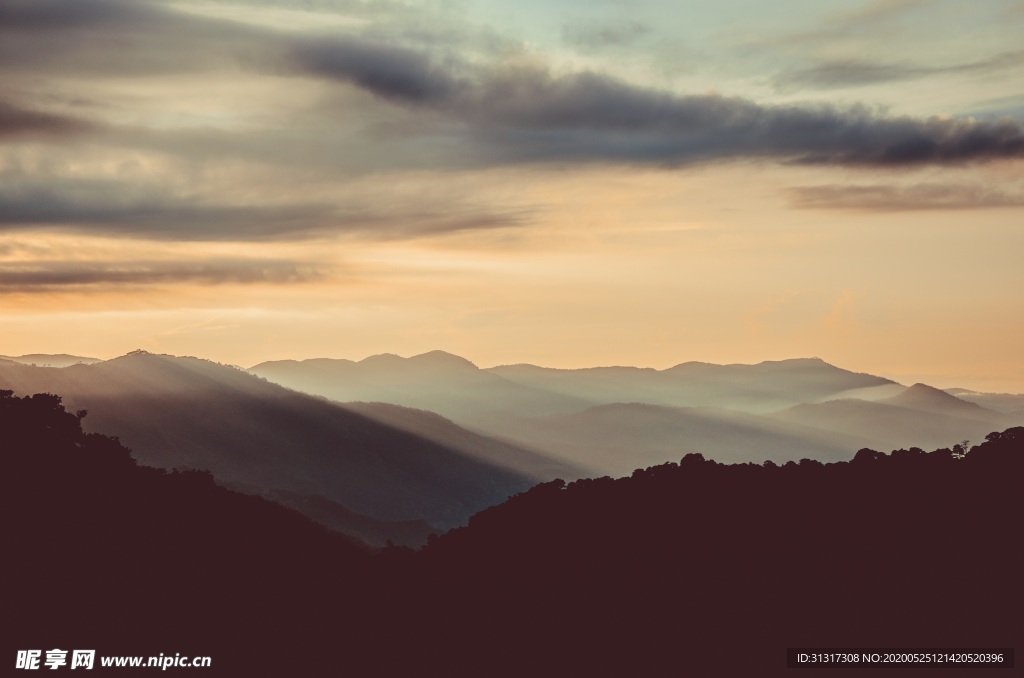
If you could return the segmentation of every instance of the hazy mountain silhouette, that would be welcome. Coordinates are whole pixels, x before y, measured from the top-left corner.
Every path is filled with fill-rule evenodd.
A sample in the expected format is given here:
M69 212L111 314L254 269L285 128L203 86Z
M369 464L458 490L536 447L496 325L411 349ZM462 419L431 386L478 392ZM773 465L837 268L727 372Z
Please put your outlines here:
M601 474L621 475L641 465L663 462L691 450L722 461L746 461L751 450L778 461L803 458L830 460L849 458L859 447L943 446L1021 421L965 402L923 384L907 388L887 379L842 369L816 358L768 361L753 365L718 365L690 361L665 370L629 367L601 367L569 370L510 364L483 370L457 356L437 351L410 358L382 354L357 362L342 360L279 361L255 366L251 371L289 386L341 400L381 400L435 411L478 431ZM562 477L579 477L569 469Z
M28 354L16 357L6 356L0 356L0 360L6 360L23 364L32 365L36 365L42 367L65 367L77 364L90 364L101 362L101 359L63 354Z
M385 403L348 402L339 404L343 408L394 428L443 445L467 456L523 474L538 481L545 481L558 477L575 479L587 475L589 469L585 466L576 464L570 459L557 459L545 454L537 454L523 447L490 437L481 435L460 427L444 417L432 412Z
M591 399L558 395L518 384L478 367L462 358L439 350L408 358L387 354L372 356L358 362L339 359L286 360L266 362L249 368L250 372L287 387L345 402L353 401L384 402L436 412L462 425L477 425L495 415L520 414L527 416L579 410L595 403Z
M634 402L681 407L713 406L753 412L766 412L801 403L814 402L856 390L893 386L895 382L879 377L847 371L815 358L763 362L755 365L718 365L690 361L662 371L629 367L608 367L567 370L518 365L494 367L490 371L523 385L571 397L586 398L605 404L617 402Z
M975 403L989 409L1007 414L1024 415L1024 394L991 393L979 392L960 388L946 389L946 392L962 400Z
M528 473L511 470L516 452L511 446L467 435L460 437L452 448L440 441L444 434L436 427L434 440L380 422L365 414L272 384L243 371L195 358L179 358L139 352L92 365L76 365L61 369L32 367L10 363L0 364L0 386L22 394L45 392L61 394L70 408L91 410L85 426L119 436L141 463L164 468L186 467L210 470L218 481L328 499L353 512L386 521L424 520L442 529L461 523L475 511L501 501L536 482ZM522 451L523 464L550 465L536 455ZM487 461L488 451L498 453L500 465ZM460 433L453 424L447 432Z
M486 428L495 420L510 416L533 417L577 412L593 405L632 402L682 407L716 406L755 412L766 412L805 402L817 401L856 390L899 388L894 382L878 377L843 370L818 359L798 359L747 365L714 365L703 363L686 363L664 370L630 367L601 367L567 370L524 365L500 366L483 370L464 359L438 350L409 358L386 354L358 361L322 359L266 362L253 367L248 371L291 388L342 401L375 401L388 402L437 412L461 424Z
M505 430L494 430L527 445L569 462L587 466L594 475L626 476L635 469L658 464L690 452L698 452L725 463L774 461L779 463L806 458L835 461L849 459L859 446L860 439L763 416L717 408L676 408L638 403L593 406L579 413L534 419L520 419L509 422Z
M905 407L921 411L979 420L995 426L1008 426L1012 421L1012 417L1008 417L1002 413L983 407L976 403L959 398L942 390L921 383L917 383L898 394L877 402Z
M779 419L846 435L860 442L860 446L884 449L895 447L942 447L951 445L964 439L977 440L995 427L1009 426L1014 418L957 399L950 395L921 384L908 388L893 398L872 402L852 398L833 400L821 403L799 405L774 414Z

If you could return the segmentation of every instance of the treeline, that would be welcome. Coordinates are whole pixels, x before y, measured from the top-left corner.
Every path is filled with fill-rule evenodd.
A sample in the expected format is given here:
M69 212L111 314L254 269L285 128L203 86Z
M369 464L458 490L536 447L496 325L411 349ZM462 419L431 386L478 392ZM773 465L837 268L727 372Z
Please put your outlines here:
M458 592L461 617L491 622L465 625L464 645L483 663L515 644L537 650L521 656L524 673L547 647L544 666L566 672L613 670L616 675L664 675L676 669L696 670L696 674L765 675L784 666L785 647L1008 647L1021 637L1021 578L1024 566L1019 540L1024 427L993 434L960 459L961 450L902 450L886 455L864 449L850 462L722 465L692 454L675 463L636 471L630 478L548 482L474 517L468 526L439 537L418 557L434 579L421 589Z
M622 478L545 483L475 516L468 525L436 538L418 553L396 547L373 554L271 503L218 488L206 474L165 472L136 466L116 439L82 433L78 416L64 411L57 396L16 397L0 391L0 429L3 433L3 525L12 594L2 613L15 631L3 642L13 662L14 649L84 648L126 654L189 652L212 656L218 673L248 675L783 675L786 647L1007 647L1021 636L1020 486L1024 428L994 433L972 450L900 451L886 455L864 449L848 464L722 465L693 455Z

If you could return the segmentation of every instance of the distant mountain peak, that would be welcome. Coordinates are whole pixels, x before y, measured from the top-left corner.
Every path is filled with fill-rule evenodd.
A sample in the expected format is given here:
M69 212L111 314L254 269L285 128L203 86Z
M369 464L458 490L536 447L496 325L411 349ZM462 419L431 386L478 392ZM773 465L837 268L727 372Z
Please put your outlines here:
M974 403L964 400L942 390L923 383L916 383L883 402L909 407L954 408L961 410L981 411L985 409Z
M924 397L933 398L949 402L967 402L961 400L955 396L935 387L919 382L908 387L899 395L903 396Z
M441 350L434 350L425 353L410 357L409 360L442 366L455 367L470 367L477 369L476 365L467 359L457 355Z

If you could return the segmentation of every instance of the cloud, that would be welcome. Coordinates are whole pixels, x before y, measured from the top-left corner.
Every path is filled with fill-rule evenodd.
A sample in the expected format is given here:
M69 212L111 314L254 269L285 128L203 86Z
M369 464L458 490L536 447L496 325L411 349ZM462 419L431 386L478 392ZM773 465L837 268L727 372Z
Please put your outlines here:
M827 185L796 187L789 190L792 205L799 208L812 209L835 209L871 212L923 210L946 210L1024 207L1024 191L1008 192L983 187L931 183L906 186L880 185Z
M873 0L852 11L843 12L836 15L835 20L841 23L856 25L870 24L887 19L894 15L931 4L935 0Z
M161 2L152 0L5 0L0 6L0 66L7 74L58 75L98 75L131 76L197 72L218 68L237 68L238 63L253 59L266 52L267 45L260 46L260 37L269 33L228 21L200 17L177 11Z
M963 73L972 74L995 72L1019 67L1024 61L1024 51L1003 52L984 60L943 66L927 66L908 63L890 63L861 60L832 60L822 62L810 67L786 71L776 75L772 81L776 89L782 91L794 91L806 88L826 89L852 87L882 83L917 79L934 76Z
M887 33L895 24L918 8L922 8L935 4L935 0L875 0L850 10L843 10L829 13L812 29L759 38L748 43L753 46L768 46L781 47L788 50L798 46L815 45L833 46L846 40L868 38ZM920 22L914 23L907 22L915 33L921 33Z
M286 261L251 259L221 259L200 262L159 261L78 262L74 261L38 261L26 263L0 263L0 293L48 292L70 289L133 285L181 284L185 283L211 285L226 284L299 284L319 281L328 278L329 270L321 265Z
M470 57L426 40L401 42L372 30L313 37L175 11L171 4L119 0L19 0L4 6L8 17L26 33L0 28L0 65L50 74L151 75L200 69L231 68L232 77L275 76L283 93L296 81L329 83L337 94L312 102L298 125L294 109L260 110L260 129L250 132L202 127L210 142L199 149L185 130L163 125L103 128L106 147L145 148L211 163L232 152L269 165L299 160L328 172L343 166L353 172L417 168L444 169L535 163L580 164L629 164L674 167L721 160L764 159L778 162L848 166L893 166L948 165L1024 157L1024 131L1017 121L895 117L862 106L770 105L739 97L681 93L637 84L595 71L557 73L540 65L515 65L492 55ZM401 214L366 205L355 207L333 204L252 205L148 195L85 195L50 186L32 195L14 195L9 188L0 189L4 225L79 223L130 233L144 231L153 237L206 239L207 223L218 223L211 237L273 238L285 234L336 232L426 233L515 222L506 215L463 215L446 226L411 204ZM863 80L906 77L905 67L856 63L804 78ZM879 2L868 7L862 20L913 6L916 2ZM1014 53L957 68L996 68L1020 56ZM167 98L171 120L178 102ZM353 90L372 95L354 101ZM59 9L76 6L66 17Z
M93 125L82 120L24 108L4 101L0 98L0 142L6 139L43 138L63 138L80 135L94 129Z
M361 199L345 195L336 203L289 203L273 204L217 202L203 195L182 195L150 186L110 180L79 180L18 181L7 178L0 186L0 232L52 230L178 241L267 241L345 235L381 240L436 235L459 231L523 226L531 218L531 211L486 209L464 202L437 203L391 191L391 203L384 203L384 196Z
M354 36L342 39L332 38L300 41L290 50L295 69L307 74L351 83L384 99L410 103L419 103L447 100L456 95L458 90L468 85L459 75L458 70L469 69L454 59L447 63L438 63L429 55L417 50L369 41Z
M161 193L157 188L114 181L94 180L58 181L49 182L9 183L0 187L0 231L32 230L46 227L62 230L86 231L98 234L132 235L155 239L194 240L270 239L285 234L300 234L322 227L331 210L325 205L238 205L202 204L194 198Z
M151 11L144 0L140 2L129 2L125 0L76 0L72 3L65 0L6 0L0 7L0 25L8 30L27 31L42 31L108 24L122 24L127 23L141 16L148 17Z
M952 164L1024 157L1024 133L1017 122L887 116L866 108L804 105L767 106L745 98L714 95L687 95L640 85L590 70L559 75L541 66L525 67L462 57L444 48L411 47L367 34L310 37L176 12L162 4L116 0L37 1L18 0L5 8L14 24L31 28L18 53L37 67L57 70L80 68L95 73L156 73L223 66L279 76L297 76L352 86L373 95L381 104L400 107L409 118L401 123L402 143L384 143L392 166L462 167L544 162L569 163L627 163L672 166L727 159L768 159L784 162L861 166ZM321 223L330 211L314 206L253 211L246 207L199 206L174 210L194 224L213 219L258 233L302 232L302 223ZM163 204L123 205L111 214L85 201L69 206L56 194L54 204L20 212L19 220L52 223L63 207L83 208L86 220L117 225L146 219L156 235L191 227L187 223L165 221ZM862 65L845 73L847 79L901 76L893 67ZM270 162L285 152L279 144L241 135ZM882 2L867 14L910 7L910 2ZM175 131L152 132L168 141L163 150L174 146ZM995 67L1005 56L963 67ZM359 157L369 164L380 162L364 150ZM315 133L301 129L289 129L291 136ZM330 147L330 143L304 138L309 144ZM331 134L327 121L315 134ZM108 143L117 144L118 131L111 131ZM4 29L3 42L19 35ZM0 63L11 54L0 46ZM76 6L67 17L58 9ZM131 139L133 132L121 130L122 138ZM141 144L147 135L135 133Z
M845 165L892 165L947 164L1024 156L1024 131L1012 121L981 122L968 119L889 117L862 107L843 108L807 105L767 106L744 98L715 95L685 95L639 86L596 72L580 72L557 76L542 68L484 68L449 59L438 60L406 48L333 39L306 43L293 53L293 67L308 74L353 84L384 100L441 115L459 127L438 127L443 134L457 134L494 162L554 161L577 162L598 161L675 164L730 158L770 158L785 162Z

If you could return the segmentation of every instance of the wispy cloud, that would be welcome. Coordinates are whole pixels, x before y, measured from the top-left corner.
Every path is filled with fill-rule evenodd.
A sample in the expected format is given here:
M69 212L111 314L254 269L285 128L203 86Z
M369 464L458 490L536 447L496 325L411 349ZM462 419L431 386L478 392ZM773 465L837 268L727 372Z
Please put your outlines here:
M564 42L575 47L590 50L596 50L608 47L617 47L632 44L642 39L652 32L651 26L632 20L625 20L614 23L594 23L563 26L562 35Z
M960 74L979 74L996 72L1020 67L1024 62L1024 51L1013 51L998 54L986 59L949 65L926 65L910 63L893 63L854 59L824 61L808 67L779 72L773 79L774 86L780 91L794 91L807 88L821 89L855 87L890 82L912 80L941 75Z
M284 261L249 259L223 259L198 262L176 261L120 261L112 262L40 261L21 263L0 263L0 293L25 293L67 290L83 291L113 287L186 283L210 285L227 284L296 284L320 281L329 276L329 270L322 265Z
M84 134L95 129L94 125L81 119L20 107L0 99L0 144L5 140L18 140L36 138L47 138L60 139Z
M799 208L816 209L834 209L863 211L949 210L1024 207L1024 191L1013 192L981 187L950 184L927 183L907 186L881 185L826 185L795 187L790 190L791 205Z
M45 230L175 241L255 241L294 240L347 235L379 240L418 237L470 230L516 227L530 222L531 210L476 207L467 201L448 203L391 192L392 202L342 193L335 203L316 203L296 201L273 203L250 201L242 203L202 194L183 194L155 185L113 180L50 178L46 181L13 180L8 176L0 187L0 232L17 232Z

